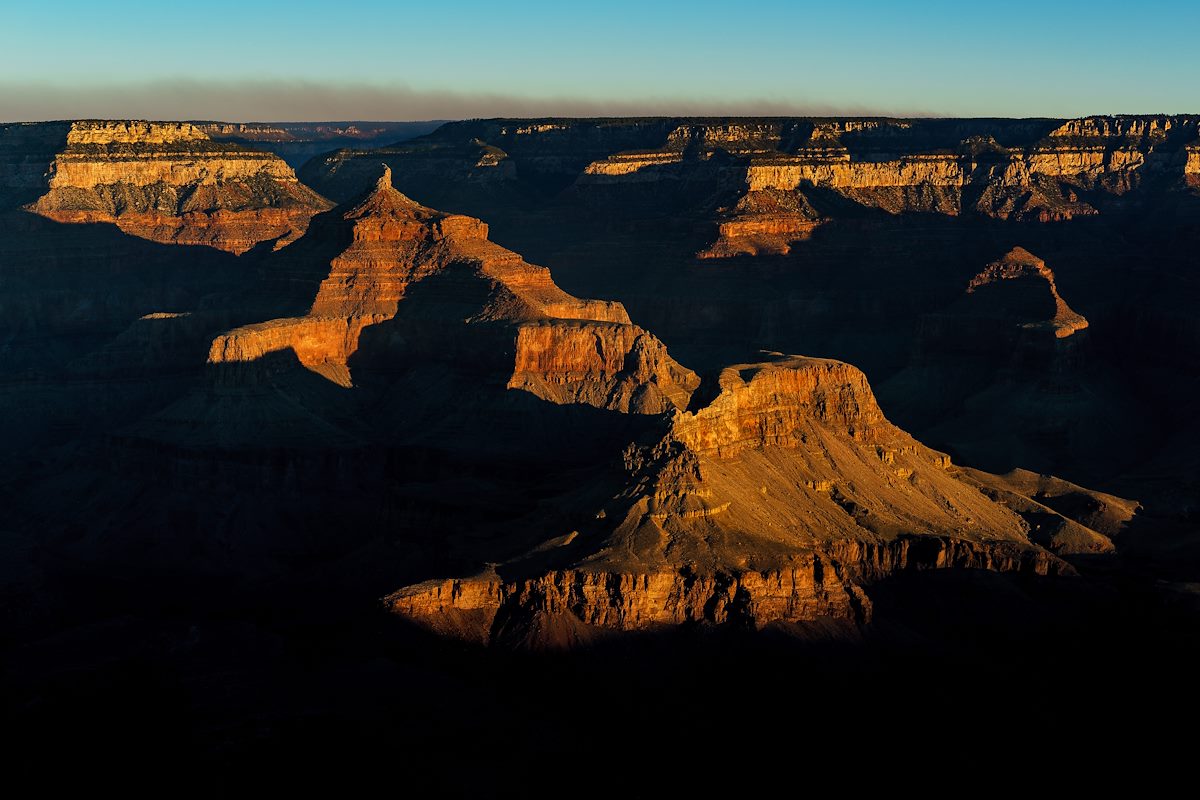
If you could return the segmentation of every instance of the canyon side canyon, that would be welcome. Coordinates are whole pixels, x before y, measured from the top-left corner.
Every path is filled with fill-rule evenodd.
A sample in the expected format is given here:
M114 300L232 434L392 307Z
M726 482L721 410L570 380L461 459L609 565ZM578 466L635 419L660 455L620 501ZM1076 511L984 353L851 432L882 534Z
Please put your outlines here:
M678 719L699 720L691 701L702 686L733 707L740 700L721 674L797 692L790 664L833 693L887 695L892 666L916 689L894 702L913 713L993 688L1002 676L1043 666L1037 714L1072 700L1084 721L1104 717L1096 694L1145 691L1164 704L1182 676L1168 668L1159 685L1116 667L1120 656L1188 664L1200 625L1200 425L1191 411L1200 383L1200 115L1034 119L750 118L496 119L425 123L242 123L122 120L0 124L0 392L3 399L3 638L15 717L46 740L82 705L99 719L121 708L186 719L186 737L235 743L210 754L282 752L308 728L365 728L342 747L425 753L465 730L482 740L518 706L480 675L532 693L539 680L652 725L639 698L670 695ZM528 736L558 719L549 700L513 726ZM404 706L414 722L392 729L385 710ZM680 675L678 698L648 675ZM611 720L593 730L595 744L623 726ZM854 736L852 714L834 727Z

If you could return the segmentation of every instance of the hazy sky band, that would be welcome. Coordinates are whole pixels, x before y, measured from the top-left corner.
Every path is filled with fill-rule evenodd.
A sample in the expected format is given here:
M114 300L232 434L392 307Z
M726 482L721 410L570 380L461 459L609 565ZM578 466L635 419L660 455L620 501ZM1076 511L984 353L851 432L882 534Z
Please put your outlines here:
M198 4L68 2L6 8L0 31L0 120L93 117L256 119L417 119L503 115L861 113L1030 116L1074 116L1089 113L1200 112L1200 91L1195 90L1193 43L1200 24L1200 2L949 3L824 2L820 3L631 3L618 0L595 4L529 3L234 3L218 0Z

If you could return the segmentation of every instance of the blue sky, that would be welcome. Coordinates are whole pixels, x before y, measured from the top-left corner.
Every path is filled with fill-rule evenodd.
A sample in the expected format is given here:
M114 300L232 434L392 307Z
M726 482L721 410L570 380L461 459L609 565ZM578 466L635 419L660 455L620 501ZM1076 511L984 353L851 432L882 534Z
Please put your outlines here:
M1200 112L1196 48L1200 22L1200 0L964 3L809 2L559 3L527 2L231 2L215 0L186 4L64 1L6 7L0 27L0 119L130 116L248 119L400 119L509 114L663 113L867 113L1030 116L1073 116L1088 113Z

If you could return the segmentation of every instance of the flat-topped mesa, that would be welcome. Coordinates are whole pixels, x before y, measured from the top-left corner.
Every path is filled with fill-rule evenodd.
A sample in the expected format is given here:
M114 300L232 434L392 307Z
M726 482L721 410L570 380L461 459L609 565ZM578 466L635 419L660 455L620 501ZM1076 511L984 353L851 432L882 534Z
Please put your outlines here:
M55 156L49 172L48 191L27 209L61 223L112 223L128 233L162 243L206 245L240 254L262 241L276 240L279 247L303 234L310 218L332 204L299 182L293 170L277 156L234 143L212 141L199 126L188 123L130 122L71 122L65 148Z
M240 327L217 338L210 347L210 363L255 361L272 352L291 348L303 365L339 383L349 384L349 360L358 350L363 329L396 318L402 303L415 335L403 337L406 355L423 358L449 358L455 347L480 356L479 349L454 341L472 326L499 326L510 331L512 347L506 380L508 388L527 391L554 403L582 403L625 412L656 414L686 406L699 378L670 359L660 341L632 323L620 303L574 298L555 285L547 268L526 263L520 256L489 241L487 225L472 217L443 213L420 205L394 188L387 166L375 186L357 201L321 216L307 236L350 242L331 261L307 315ZM439 284L416 299L409 296L414 287L436 276Z
M1059 293L1054 274L1044 261L1021 247L1016 247L999 260L988 265L968 283L967 294L979 293L987 287L993 287L986 292L989 309L993 313L1020 320L1021 328L1052 330L1056 339L1065 339L1088 327L1089 323L1084 317L1071 309Z
M202 127L186 122L165 122L96 120L73 122L67 136L67 145L94 145L107 146L115 144L150 145L202 141L209 139Z
M721 373L719 394L706 408L676 415L670 433L654 447L631 447L626 451L627 487L595 515L595 521L559 536L549 530L544 545L473 578L430 581L401 589L384 599L388 609L444 635L515 646L568 647L616 632L650 630L697 623L759 627L828 620L855 626L872 618L871 584L903 570L968 568L1050 575L1072 574L1071 567L1029 538L1030 524L1007 504L1022 499L1022 509L1071 533L1046 543L1067 553L1079 542L1092 549L1109 540L1041 504L1026 502L1013 481L985 496L977 476L950 466L948 458L921 445L886 420L861 372L847 363L786 356L773 361L733 366Z
M794 358L776 362L734 365L723 370L719 377L720 394L708 406L694 413L684 413L676 419L673 430L676 438L696 453L726 458L735 456L744 449L760 449L768 446L794 448L804 443L808 427L814 423L836 428L840 433L857 442L873 442L877 439L899 438L902 433L887 422L862 372L848 363L827 359Z

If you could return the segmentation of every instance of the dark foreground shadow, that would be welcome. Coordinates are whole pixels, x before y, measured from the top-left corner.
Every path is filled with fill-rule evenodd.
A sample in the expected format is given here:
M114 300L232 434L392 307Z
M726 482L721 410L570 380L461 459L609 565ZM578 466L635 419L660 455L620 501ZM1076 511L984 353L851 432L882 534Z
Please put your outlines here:
M1193 622L1093 583L1023 580L987 573L946 571L907 574L876 588L877 621L858 636L814 625L804 639L779 631L692 630L617 638L576 653L534 653L484 649L442 640L355 602L327 603L321 593L287 585L290 603L260 604L255 612L198 613L178 602L70 632L23 649L6 679L9 722L23 733L14 761L48 788L77 782L163 790L195 796L242 796L258 792L361 792L378 786L403 792L429 785L446 793L495 795L555 784L584 794L633 784L646 793L660 783L676 790L728 781L760 787L795 787L797 781L853 780L854 786L928 781L929 770L952 785L975 785L984 774L998 781L1062 780L1077 784L1136 771L1165 778L1182 767L1188 742L1170 732L1198 711L1188 663L1198 652ZM104 658L80 661L71 651L104 641ZM73 770L54 769L69 755Z

